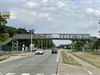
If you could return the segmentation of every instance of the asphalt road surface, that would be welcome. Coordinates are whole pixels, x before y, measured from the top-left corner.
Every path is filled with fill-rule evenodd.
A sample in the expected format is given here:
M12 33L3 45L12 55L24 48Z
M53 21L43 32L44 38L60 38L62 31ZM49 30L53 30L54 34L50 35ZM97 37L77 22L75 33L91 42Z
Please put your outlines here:
M0 75L56 75L57 67L57 54L51 54L51 52L49 51L45 51L43 55L34 55L33 53L33 55L20 58L13 60L15 59L11 59L11 60L6 62L0 63L0 72L1 74Z

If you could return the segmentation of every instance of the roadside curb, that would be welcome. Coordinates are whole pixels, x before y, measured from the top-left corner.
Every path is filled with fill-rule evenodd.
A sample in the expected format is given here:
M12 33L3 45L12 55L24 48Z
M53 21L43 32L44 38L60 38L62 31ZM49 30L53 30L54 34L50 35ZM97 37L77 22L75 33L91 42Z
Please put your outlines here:
M63 50L60 50L59 53L59 63L63 63L61 51Z

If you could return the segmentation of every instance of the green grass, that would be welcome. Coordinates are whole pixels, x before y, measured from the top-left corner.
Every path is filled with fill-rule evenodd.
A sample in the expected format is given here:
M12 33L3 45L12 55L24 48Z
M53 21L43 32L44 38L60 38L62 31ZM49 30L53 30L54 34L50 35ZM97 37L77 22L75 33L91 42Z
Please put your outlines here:
M65 64L69 64L78 65L80 64L73 59L75 58L73 58L66 52L62 51L61 53L62 55L62 59Z
M3 57L1 58L0 56L0 61L2 61L9 58L10 57Z
M93 53L89 52L83 52L85 53L79 52L73 52L72 54L80 58L85 61L94 65L99 68L100 68L100 55L97 55L92 52Z
M0 56L8 55L8 53L0 52Z

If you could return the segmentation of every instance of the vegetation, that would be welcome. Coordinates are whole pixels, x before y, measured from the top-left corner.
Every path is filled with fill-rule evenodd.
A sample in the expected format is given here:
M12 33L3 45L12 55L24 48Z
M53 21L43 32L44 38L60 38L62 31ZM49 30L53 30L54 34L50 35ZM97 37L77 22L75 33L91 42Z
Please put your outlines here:
M73 58L67 53L63 51L61 52L62 54L62 58L64 63L67 64L71 64L78 65L80 64L73 59L75 58Z
M7 22L4 18L0 16L0 33L4 33L4 29Z
M90 52L88 51L97 52L98 54L98 50L100 53L100 39L94 38L96 37L92 37L88 40L73 40L71 44L65 45L61 45L57 47L59 48L63 48L70 49L77 52L78 51L83 51L88 52L86 51Z
M51 41L53 40L45 40L41 39L43 40L39 39L37 40L33 40L33 43L35 47L45 49L49 49L53 47L54 46L55 46L53 42ZM24 43L25 46L29 46L31 41L32 40L19 40L19 46L22 46Z
M1 43L7 39L9 38L9 34L7 33L3 33L5 34L0 34L0 43Z
M83 52L85 53L79 52L73 52L72 54L88 62L94 65L95 65L95 66L100 68L100 55L96 55L92 52Z
M6 27L7 22L6 19L1 16L0 17L0 42L2 42L11 37L16 33L28 33L27 30L26 30L22 28L17 29L13 27L7 26Z
M60 48L71 49L71 44L66 44L68 45L59 45L58 48Z

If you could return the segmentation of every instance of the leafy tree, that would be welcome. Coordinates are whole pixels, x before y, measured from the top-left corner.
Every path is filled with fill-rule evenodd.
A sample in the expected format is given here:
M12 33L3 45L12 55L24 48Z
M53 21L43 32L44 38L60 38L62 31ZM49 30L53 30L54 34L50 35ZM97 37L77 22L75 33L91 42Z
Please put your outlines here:
M9 38L9 34L7 33L3 33L5 34L0 34L0 43L4 41Z
M1 15L0 18L0 33L3 33L4 31L5 26L7 23L6 19L4 19Z
M17 28L17 33L21 34L26 33L28 33L26 29L20 28L18 30Z
M13 27L7 26L6 26L4 30L7 34L8 32L11 38L16 32L17 34L17 29Z
M73 40L71 45L70 46L73 51L82 51L83 48L86 41L84 40Z

